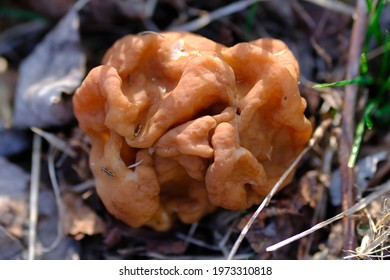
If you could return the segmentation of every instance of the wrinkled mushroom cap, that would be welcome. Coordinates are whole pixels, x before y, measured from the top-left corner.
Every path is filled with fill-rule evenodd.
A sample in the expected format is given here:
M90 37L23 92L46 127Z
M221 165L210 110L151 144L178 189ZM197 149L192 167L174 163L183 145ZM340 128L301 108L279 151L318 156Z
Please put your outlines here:
M97 191L108 211L117 218L134 227L147 225L159 230L168 230L177 216L184 223L195 222L218 207L238 210L247 208L260 202L268 193L274 184L306 144L311 134L311 125L304 115L306 103L298 91L299 68L294 56L283 42L273 39L261 39L247 43L241 43L229 48L195 34L175 32L167 32L161 34L129 35L116 42L106 53L101 66L92 69L74 96L73 101L75 114L81 127L91 140L90 166L95 177ZM284 182L284 186L291 180L291 176Z

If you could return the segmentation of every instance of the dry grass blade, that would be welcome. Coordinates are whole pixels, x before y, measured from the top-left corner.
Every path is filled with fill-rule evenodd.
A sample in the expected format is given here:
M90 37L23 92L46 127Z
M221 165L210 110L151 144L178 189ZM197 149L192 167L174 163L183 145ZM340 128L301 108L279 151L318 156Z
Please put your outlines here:
M206 26L210 23L215 20L243 10L252 5L258 2L268 1L270 0L245 0L241 1L237 1L223 7L215 10L209 13L206 13L198 18L192 21L186 23L182 25L174 26L168 29L174 30L181 31L193 31L198 30ZM310 0L305 1L311 2L331 10L349 15L353 15L355 9L339 1Z
M383 202L383 208L382 213L378 219L376 223L370 218L369 210L364 209L367 213L369 225L370 230L366 233L362 239L360 247L357 247L356 250L351 252L351 254L343 258L348 259L354 258L363 259L382 259L390 257L384 253L390 251L390 210L389 208L390 204L390 200L386 197Z
M187 243L189 244L193 244L199 247L206 248L209 250L215 251L219 251L220 249L217 245L213 245L209 244L204 241L181 233L177 233L176 235L179 239L183 240Z
M58 211L57 234L57 235L54 241L47 248L43 248L41 252L49 252L53 250L58 246L61 241L63 234L62 225L61 220L62 222L63 212L63 205L62 203L60 189L58 181L56 175L54 159L56 150L52 147L51 147L48 158L48 165L49 175L52 185L55 198Z
M365 248L360 248L363 250L357 250L356 258L357 257L363 257L366 255L377 253L381 251L382 250L381 245L388 240L388 238L390 234L390 228L376 236L375 237L374 239L369 242Z
M206 260L210 261L211 260L223 260L224 258L220 256L206 255L184 255L179 257L180 260ZM170 256L155 252L146 252L142 255L151 259L158 260L178 260L178 256ZM237 255L236 258L238 260L245 260L247 257L246 253L241 255Z
M251 217L245 226L242 230L234 245L233 246L227 259L231 261L234 257L239 247L253 223L256 219L260 213L269 203L274 195L278 190L283 182L291 172L295 168L302 158L314 145L323 135L327 127L331 124L331 119L326 119L328 120L323 121L319 127L315 131L312 137L309 142L308 146L299 154L289 167L283 174L278 181L274 186L255 212Z
M385 183L379 186L378 185L379 190L370 194L366 197L362 199L353 206L345 211L329 219L318 224L303 232L289 238L276 244L271 246L266 249L268 251L274 251L288 244L312 233L319 229L320 229L344 217L347 217L356 212L363 209L374 200L380 197L390 191L390 180Z
M36 249L36 234L38 214L38 201L39 191L40 177L40 173L41 165L40 167L41 154L42 138L38 134L34 134L33 143L32 165L31 174L30 193L29 216L28 244L28 259L32 261L35 257Z
M12 124L12 119L13 109L11 105L12 101L11 100L11 91L9 87L1 80L0 81L0 121L3 121L3 124L4 128L11 128ZM1 75L7 71L8 65L6 59L0 56L0 75Z
M54 147L63 152L67 155L73 158L74 158L78 155L77 154L70 146L67 142L61 139L53 134L46 132L38 128L32 126L31 130L42 137L47 141Z
M330 0L305 0L305 1L313 3L323 7L330 10L352 16L354 13L354 8L340 1Z
M243 1L238 1L225 6L221 8L215 10L209 13L206 13L198 18L194 20L184 24L183 25L173 26L169 28L170 30L181 31L194 31L202 28L206 26L210 23L215 20L243 10L255 3L263 1L270 1L268 0L245 0Z

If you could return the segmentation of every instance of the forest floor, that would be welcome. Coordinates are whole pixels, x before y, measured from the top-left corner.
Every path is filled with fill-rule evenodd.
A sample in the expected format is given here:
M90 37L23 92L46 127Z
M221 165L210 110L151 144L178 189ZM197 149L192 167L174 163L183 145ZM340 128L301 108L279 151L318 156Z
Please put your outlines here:
M301 94L307 101L306 115L317 131L317 142L310 147L299 162L293 181L274 196L253 222L233 257L237 259L389 259L390 239L390 42L389 36L390 18L382 16L390 13L389 1L360 0L354 1L285 0L263 1L148 0L72 1L55 0L51 1L22 0L0 2L0 259L226 259L244 227L256 211L256 206L241 212L220 209L191 226L176 222L170 231L161 233L146 227L134 228L121 224L108 214L96 193L88 162L89 141L78 127L71 108L71 96L91 68L99 64L106 50L118 39L125 35L149 31L181 30L197 33L227 46L266 37L272 37L285 41L301 65L299 83ZM31 88L54 90L56 94L41 98L37 96L17 97L18 93ZM274 250L270 246L310 229L308 233ZM53 112L46 107L50 99L65 103L63 109ZM344 82L321 87L316 84Z

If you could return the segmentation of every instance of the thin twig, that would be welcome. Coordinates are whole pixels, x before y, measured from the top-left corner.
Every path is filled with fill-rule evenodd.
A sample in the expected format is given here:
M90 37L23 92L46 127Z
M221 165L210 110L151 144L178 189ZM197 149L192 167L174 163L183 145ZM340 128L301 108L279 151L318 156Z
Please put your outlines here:
M38 215L38 200L39 192L40 174L41 164L40 166L41 154L42 138L38 134L34 134L33 141L32 161L31 174L30 191L29 214L29 219L28 242L28 259L32 261L35 257L36 249L36 234Z
M185 31L193 31L198 30L208 25L213 21L226 16L239 12L256 3L260 2L271 1L269 0L240 0L242 1L237 1L223 7L215 10L209 13L205 13L198 18L192 21L186 23L182 25L171 26L168 30ZM311 2L324 7L331 10L349 15L353 15L353 9L349 6L338 1L330 0L325 1L323 0L305 0Z
M90 179L82 182L76 185L74 185L69 189L71 192L78 193L83 193L94 188L95 186L95 181L92 179Z
M329 179L329 175L331 172L331 168L332 160L334 156L336 150L335 145L336 140L334 135L331 136L329 140L329 145L324 152L324 156L322 162L321 173L319 176L319 182L317 185L316 204L310 226L312 226L322 220L325 214L326 208L326 198L327 200L326 190L330 184ZM311 248L311 245L314 239L314 235L310 235L307 239L307 243L305 248L304 257L308 256Z
M309 142L307 146L296 158L282 175L268 194L242 230L234 245L233 246L227 259L231 261L234 257L239 247L253 223L256 219L260 213L269 203L274 195L288 176L297 165L305 154L312 148L315 144L323 135L327 127L331 124L331 120L327 119L321 123L321 125L317 128Z
M53 134L46 132L38 128L32 126L31 130L42 137L53 146L72 158L76 158L77 154L67 142L61 139Z
M227 230L225 234L223 235L222 239L218 242L218 246L225 257L225 258L229 256L229 251L226 245L230 237L233 232L233 230L234 228L232 224Z
M160 253L156 252L146 252L140 255L145 256L152 259L161 260L211 260L224 260L223 256L203 255L188 255L174 256L164 255ZM237 255L236 258L238 260L243 260L247 259L248 256L245 254L240 254L242 255Z
M193 238L195 233L198 228L199 224L200 223L196 222L192 224L188 232L184 241L185 241L185 246L188 247L188 246L191 242L190 241L191 238Z
M53 250L58 246L62 239L63 235L62 225L63 213L63 205L62 203L60 189L58 181L56 175L54 159L55 153L56 151L54 147L51 147L48 157L48 165L49 175L53 189L54 194L57 207L58 214L57 229L57 234L55 240L48 247L40 249L45 253L49 252Z
M179 239L183 240L187 243L193 244L199 247L214 251L220 251L220 249L217 245L213 245L209 244L204 241L182 233L177 233L176 235Z
M348 15L353 15L354 11L353 7L350 6L340 1L332 0L305 0L305 1L313 3L335 12L337 12Z
M355 85L350 85L345 87L345 92L342 113L342 132L340 140L339 158L341 179L342 199L342 210L344 211L350 208L355 202L354 187L355 181L353 168L348 167L348 163L352 147L354 131L355 109L357 101L358 91L358 87ZM365 0L358 0L356 10L356 19L353 26L349 52L348 57L348 63L346 71L346 79L351 79L356 77L359 75L360 67L360 60L363 42L365 37L366 25L366 4ZM356 245L354 230L354 221L345 217L343 221L344 250L352 250Z
M181 31L193 31L198 30L204 27L209 24L213 21L231 14L239 12L254 4L258 2L265 1L270 1L268 0L245 0L241 1L237 1L223 7L215 10L209 13L205 13L198 18L182 25L173 26L169 28L170 30Z
M308 235L336 221L344 217L347 217L358 211L362 210L374 200L380 197L390 191L390 180L385 183L379 186L378 185L379 190L372 193L366 197L362 199L357 203L350 208L335 216L314 226L309 229L291 237L274 245L268 247L265 251L274 251L282 247Z

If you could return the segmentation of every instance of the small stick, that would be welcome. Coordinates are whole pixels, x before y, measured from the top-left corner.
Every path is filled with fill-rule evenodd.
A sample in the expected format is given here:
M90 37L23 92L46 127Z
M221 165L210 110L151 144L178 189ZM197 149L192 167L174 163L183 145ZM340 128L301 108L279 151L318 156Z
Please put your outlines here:
M202 28L206 26L215 20L243 10L255 3L263 1L268 1L266 0L243 0L241 1L237 1L223 7L215 10L209 13L205 13L196 19L182 25L173 26L169 28L170 30L183 31L194 31Z
M344 99L342 111L342 120L341 125L342 129L342 133L340 137L340 144L339 157L341 180L342 198L342 210L344 211L350 208L355 203L354 186L355 182L354 173L354 169L349 167L348 163L352 147L354 131L355 108L357 103L358 89L357 85L350 85L345 87ZM362 50L362 45L365 37L366 27L366 16L367 10L365 0L358 0L356 8L356 19L353 25L352 33L348 58L348 63L346 71L346 79L351 79L356 77L359 75L360 67L360 58ZM356 243L354 229L355 226L353 220L348 218L344 218L343 222L344 249L348 251L356 247Z
M354 8L340 1L330 0L306 0L304 1L311 2L318 5L330 10L333 11L348 15L352 16L354 12Z
M56 173L54 159L56 148L52 147L51 146L50 149L48 157L48 165L49 175L52 185L58 212L57 230L57 234L55 240L46 248L42 248L42 252L46 253L51 251L55 249L60 243L62 239L63 235L62 222L64 214L60 188L57 178Z
M269 0L241 0L232 3L221 8L215 10L209 13L205 13L205 14L192 21L186 23L182 25L172 26L168 29L179 31L193 31L198 30L208 25L213 21L231 14L239 12L245 9L253 4L260 2L271 1ZM305 0L316 4L322 6L331 10L350 15L352 15L353 9L349 6L338 1L334 1L326 0L328 1L320 0Z
M28 245L28 259L32 261L35 257L36 249L36 234L38 214L38 200L39 192L40 172L41 164L40 166L41 154L42 138L38 134L34 134L33 141L32 164L31 173L30 192L29 215Z
M44 131L38 128L32 126L31 130L42 137L54 147L71 157L74 158L78 155L77 154L66 141L63 140L53 134Z

